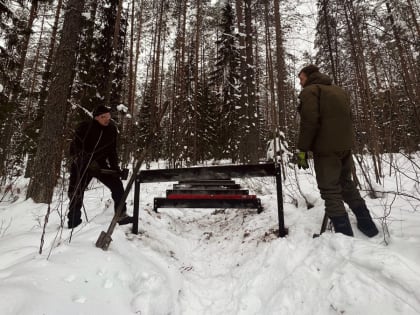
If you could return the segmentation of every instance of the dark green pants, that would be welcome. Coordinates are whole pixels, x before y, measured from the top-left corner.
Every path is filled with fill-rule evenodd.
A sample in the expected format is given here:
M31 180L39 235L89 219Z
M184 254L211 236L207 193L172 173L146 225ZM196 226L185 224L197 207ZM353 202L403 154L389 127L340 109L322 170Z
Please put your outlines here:
M347 213L346 212L343 201L347 203L351 209L354 209L365 205L364 201L361 197L352 179L351 174L353 162L351 152L350 150L330 153L314 153L314 163L318 187L320 191L321 196L325 202L326 214L330 217L341 216Z

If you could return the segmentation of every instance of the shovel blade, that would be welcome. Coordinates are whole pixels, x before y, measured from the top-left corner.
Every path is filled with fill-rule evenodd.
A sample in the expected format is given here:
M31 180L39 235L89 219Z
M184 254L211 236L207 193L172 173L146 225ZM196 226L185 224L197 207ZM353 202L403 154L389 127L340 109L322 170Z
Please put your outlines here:
M96 243L96 247L100 248L103 250L107 250L112 240L111 236L106 233L107 232L102 231Z

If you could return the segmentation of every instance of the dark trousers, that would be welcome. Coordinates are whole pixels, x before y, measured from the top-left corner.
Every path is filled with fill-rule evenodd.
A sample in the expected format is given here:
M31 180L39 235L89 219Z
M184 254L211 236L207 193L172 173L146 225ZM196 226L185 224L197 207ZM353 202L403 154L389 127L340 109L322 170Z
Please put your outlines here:
M343 201L347 203L352 210L365 205L365 203L356 187L351 175L353 163L352 155L350 150L343 151L330 153L314 153L314 163L318 187L322 198L325 202L325 209L326 213L329 217L333 217L345 215L346 212Z
M116 210L124 194L124 190L122 182L119 178L113 175L109 174L93 173L84 167L77 164L79 163L73 163L71 167L70 179L68 193L70 201L68 217L69 221L76 220L81 218L81 209L83 205L84 192L93 177L97 178L102 183L111 190L112 198L114 202L114 209ZM125 204L122 212L126 212L126 208Z

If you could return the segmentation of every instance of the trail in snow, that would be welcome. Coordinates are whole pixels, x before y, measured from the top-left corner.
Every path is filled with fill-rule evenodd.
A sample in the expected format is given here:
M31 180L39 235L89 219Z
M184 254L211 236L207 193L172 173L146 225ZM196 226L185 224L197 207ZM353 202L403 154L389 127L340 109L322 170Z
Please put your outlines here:
M323 206L319 205L309 212L286 205L286 219L291 232L287 238L277 238L270 230L277 228L277 213L275 197L263 201L266 211L258 215L253 209L161 209L159 214L148 213L160 221L159 227L154 226L153 220L146 224L144 233L149 236L141 240L147 244L147 238L160 238L159 248L171 253L169 263L177 265L182 281L178 298L181 314L296 314L296 309L302 314L362 314L420 314L420 271L418 266L382 244L381 236L370 240L355 229L356 238L350 238L328 232L318 239L312 239L312 233L318 229L322 215ZM318 217L311 224L311 217ZM354 228L355 218L351 217Z
M184 314L237 314L241 306L240 298L243 280L238 272L243 264L243 260L249 258L250 248L244 245L246 241L246 233L244 223L247 215L254 215L257 211L251 210L253 214L249 213L250 209L208 210L198 209L191 211L184 209L189 215L176 215L177 219L174 224L174 232L184 244L180 247L184 250L180 254L183 267L181 271L184 281L184 286L180 296L181 308ZM192 305L191 301L196 301ZM173 216L173 212L169 215Z
M61 237L54 243L60 225L59 208L52 212L46 229L44 254L38 254L43 219L47 206L20 198L0 206L0 271L0 310L6 315L61 314L73 314L212 315L269 315L288 314L405 315L420 314L420 225L419 206L403 198L385 194L379 199L366 199L378 226L388 200L392 200L392 210L387 219L390 235L385 246L383 232L371 239L365 237L357 230L355 217L350 213L350 218L355 234L354 239L329 232L314 240L312 234L319 231L324 208L311 175L303 171L301 184L304 192L315 206L308 211L290 183L285 185L285 222L290 234L285 238L279 238L272 232L278 228L277 207L274 181L263 179L244 180L239 183L261 198L265 210L259 215L254 209L160 209L158 214L152 211L154 197L163 196L171 183L142 185L141 194L139 235L132 235L130 226L118 226L112 236L113 240L108 251L102 251L94 246L101 231L106 230L113 214L110 192L94 181L91 189L86 192L85 203L90 222L85 222L73 232L72 243L68 243L70 231L65 229ZM55 207L65 209L67 205L56 202ZM127 206L132 209L132 195ZM52 248L51 257L47 260L47 253ZM396 189L387 183L386 189Z

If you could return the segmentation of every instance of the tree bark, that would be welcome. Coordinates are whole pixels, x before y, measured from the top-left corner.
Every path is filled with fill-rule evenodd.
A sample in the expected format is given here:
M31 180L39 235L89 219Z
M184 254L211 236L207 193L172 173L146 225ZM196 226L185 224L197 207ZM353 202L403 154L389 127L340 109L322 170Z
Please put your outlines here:
M59 0L57 6L49 45L47 58L46 59L41 81L41 85L39 95L38 107L36 112L34 124L35 129L38 125L40 129L41 128L43 116L44 116L45 102L48 95L48 86L50 81L51 73L50 71L52 66L58 28L58 24L60 16L62 5L62 0ZM26 174L28 178L32 176L34 164L34 158L35 158L33 154L29 154L28 158Z
M133 105L132 101L133 97L132 95L134 91L133 87L134 81L134 39L135 33L134 35L135 15L135 1L132 1L131 6L131 18L130 39L129 55L128 76L128 92L127 101L128 109L130 113L133 113Z
M243 8L243 0L235 0L236 7L237 25L239 41L240 74L239 85L239 89L240 96L239 101L236 105L236 110L239 112L238 117L246 117L246 88L245 84L246 72L247 64L246 66L245 35L245 27ZM243 130L239 130L237 139L239 151L238 157L241 162L244 162L248 159L246 155L247 150L246 137L247 130L243 129L247 127L247 123L242 119L238 122Z
M48 51L47 59L46 59L44 71L42 77L42 81L40 91L40 96L38 106L38 112L39 112L38 116L43 116L43 112L48 93L47 89L50 82L51 74L51 69L53 61L53 57L55 52L55 47L57 39L58 25L62 8L63 0L59 0L57 4L53 26Z
M329 0L323 0L322 3L322 11L326 35L328 46L328 51L330 59L331 70L333 77L334 83L338 85L336 69L333 51L331 43L332 43L332 39L329 22L330 20L328 13L328 8Z
M112 90L114 72L116 68L116 57L117 53L119 36L121 24L121 16L123 0L119 0L118 5L116 18L114 27L114 31L112 43L112 51L110 65L110 69L107 81L105 93L105 102L104 100L105 105L109 107L111 104L110 105Z
M352 52L352 56L356 67L356 73L360 96L364 112L365 124L365 130L369 130L370 137L368 141L371 143L372 157L376 178L376 182L380 183L382 173L379 156L377 131L376 128L377 124L373 115L372 100L372 94L370 90L369 82L367 74L367 69L364 50L363 43L360 33L360 29L358 29L364 25L360 25L360 17L353 6L352 1L345 0L344 10Z
M131 111L133 115L134 116L136 112L135 109L135 105L134 107L136 92L135 94L137 81L138 65L138 61L140 54L140 42L142 34L142 27L144 0L142 0L140 4L140 10L138 16L137 37L136 47L134 69L133 82L131 95L130 104Z
M81 28L81 18L84 4L84 0L69 0L67 4L67 9L64 18L62 33L60 43L58 47L55 61L52 70L52 80L45 110L45 114L37 152L35 162L34 173L30 181L27 193L27 198L31 198L38 203L51 203L52 197L59 173L62 156L66 118L69 106L67 100L69 96L73 78L73 70L76 64L76 54L78 39Z
M399 30L395 22L390 2L386 1L386 6L388 14L388 18L391 24L392 29L393 33L395 39L401 66L402 76L406 93L408 98L410 101L413 110L415 114L414 116L416 123L416 128L418 133L420 133L420 113L418 107L418 102L420 98L420 92L419 83L415 84L414 74L410 73L406 58L406 54L403 47Z
M254 68L253 43L252 7L252 0L245 0L245 29L246 35L245 39L246 47L246 87L247 99L246 110L248 121L248 128L246 152L247 158L245 162L250 163L258 163L258 140L259 136L257 127L258 117L256 105L255 72Z
M420 27L418 21L418 19L415 12L415 9L411 0L407 0L409 7L410 14L414 25L415 25L416 33L417 31L418 40L420 40ZM417 3L418 5L418 2Z
M195 45L194 50L195 55L194 76L194 106L193 115L194 119L193 126L194 133L193 144L193 152L192 161L193 165L197 165L198 147L198 121L197 123L198 117L198 113L200 104L198 100L199 88L199 55L201 36L201 0L197 0L196 19Z
M12 84L11 96L9 102L13 109L5 123L4 132L2 135L1 144L2 150L0 150L0 174L5 175L7 156L10 155L17 155L12 144L12 139L14 135L20 128L20 123L22 119L19 119L18 114L18 110L19 106L18 102L20 94L22 90L22 76L24 71L26 58L30 39L32 34L32 29L35 18L37 14L38 6L38 0L33 0L27 24L26 25L22 39L22 43L20 46L20 52L17 72Z
M281 24L280 11L279 4L279 0L274 0L274 8L275 28L276 50L276 57L277 79L277 104L279 111L279 124L285 132L287 128L286 101L286 88L285 84L286 78L286 70L285 55L283 43L283 30Z

